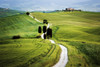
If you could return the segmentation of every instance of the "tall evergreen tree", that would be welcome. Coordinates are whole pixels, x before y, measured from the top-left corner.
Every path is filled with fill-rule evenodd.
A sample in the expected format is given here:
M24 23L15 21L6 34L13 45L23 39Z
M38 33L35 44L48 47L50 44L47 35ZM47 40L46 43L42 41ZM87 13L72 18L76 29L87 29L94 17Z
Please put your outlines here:
M41 33L41 26L39 26L38 29L38 33Z
M46 39L46 34L44 34L44 39Z
M43 33L47 32L46 31L46 26L43 26Z

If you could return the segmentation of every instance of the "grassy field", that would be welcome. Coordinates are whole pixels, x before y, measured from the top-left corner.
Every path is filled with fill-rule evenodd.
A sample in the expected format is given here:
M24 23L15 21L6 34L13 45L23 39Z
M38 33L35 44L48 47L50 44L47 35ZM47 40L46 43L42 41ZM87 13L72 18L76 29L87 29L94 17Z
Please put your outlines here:
M1 18L0 17L0 22L1 24L0 25L1 29L0 27L1 32L0 33L2 36L0 36L0 38L11 38L11 36L18 35L20 35L22 37L30 37L28 36L32 37L33 35L33 37L38 34L37 29L38 31L38 26L43 24L39 24L41 23L35 21L35 20L24 14L25 15L17 15L9 17Z
M46 13L33 13L31 14L42 22L43 19L47 19L48 21L48 22L52 24L53 32L53 39L57 42L62 44L68 48L69 61L67 65L65 66L68 67L99 67L100 65L100 37L100 13L98 12L79 12L75 11L77 12L62 12Z
M0 19L0 28L1 26L0 31L0 67L49 67L53 65L59 60L59 55L60 57L61 50L59 46L55 44L51 44L49 40L44 40L40 38L36 38L36 37L41 34L38 34L38 26L42 26L44 25L36 21L32 18L27 15L23 14L19 15L17 15L1 18ZM12 39L13 36L15 36L18 35L22 38L18 39Z

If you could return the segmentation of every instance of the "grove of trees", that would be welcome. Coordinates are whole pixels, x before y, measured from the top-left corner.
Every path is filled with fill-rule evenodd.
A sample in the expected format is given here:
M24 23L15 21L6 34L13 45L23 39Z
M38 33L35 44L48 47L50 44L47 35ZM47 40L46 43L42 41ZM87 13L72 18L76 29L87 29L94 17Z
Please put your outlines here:
M51 28L47 28L47 26L43 26L43 30L44 36L43 34L44 39L49 38L47 39L52 38L52 29ZM39 26L38 29L38 33L41 33L42 31L41 26ZM43 23L44 25L45 23L48 24L47 20L45 19L44 18Z

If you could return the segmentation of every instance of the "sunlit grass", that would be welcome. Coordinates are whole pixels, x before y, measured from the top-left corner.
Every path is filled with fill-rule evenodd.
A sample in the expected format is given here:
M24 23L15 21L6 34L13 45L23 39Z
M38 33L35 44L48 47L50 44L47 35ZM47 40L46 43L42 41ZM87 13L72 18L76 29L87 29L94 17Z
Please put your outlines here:
M48 40L44 40L40 38L35 38L39 35L42 35L38 33L38 26L44 27L42 26L44 25L36 21L32 18L24 14L21 15L17 15L3 18L0 18L0 24L1 22L0 27L1 27L0 30L1 31L0 34L0 67L28 67L30 66L35 67L49 67L53 65L58 61L60 56L61 50L59 46L55 44L50 44L52 43ZM22 38L18 39L12 39L13 35L14 37L16 35L18 35Z
M98 67L100 66L99 59L100 59L99 56L100 50L99 52L100 46L100 21L99 16L100 18L100 14L99 12L95 13L97 12L79 12L75 11L77 12L62 12L46 13L32 13L33 15L34 16L41 21L44 19L46 19L50 22L48 23L52 23L53 33L53 38L56 42L60 43L68 48L69 61L66 67L81 67L79 66L84 67ZM81 46L83 47L80 47ZM87 52L89 53L86 53Z

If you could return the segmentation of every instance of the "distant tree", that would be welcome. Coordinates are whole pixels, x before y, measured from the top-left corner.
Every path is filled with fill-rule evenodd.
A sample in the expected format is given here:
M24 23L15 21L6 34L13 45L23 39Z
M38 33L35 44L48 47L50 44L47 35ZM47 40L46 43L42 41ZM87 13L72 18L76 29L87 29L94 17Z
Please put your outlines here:
M42 12L45 13L45 11Z
M64 9L67 11L68 11L68 8Z
M47 32L46 31L46 26L43 26L43 33Z
M45 18L43 21L43 24L47 23L47 20Z
M77 10L81 12L83 10Z
M38 33L41 33L41 26L39 26L38 29Z
M28 12L26 12L26 15L30 15L30 13Z
M44 34L44 39L46 39L46 34Z

